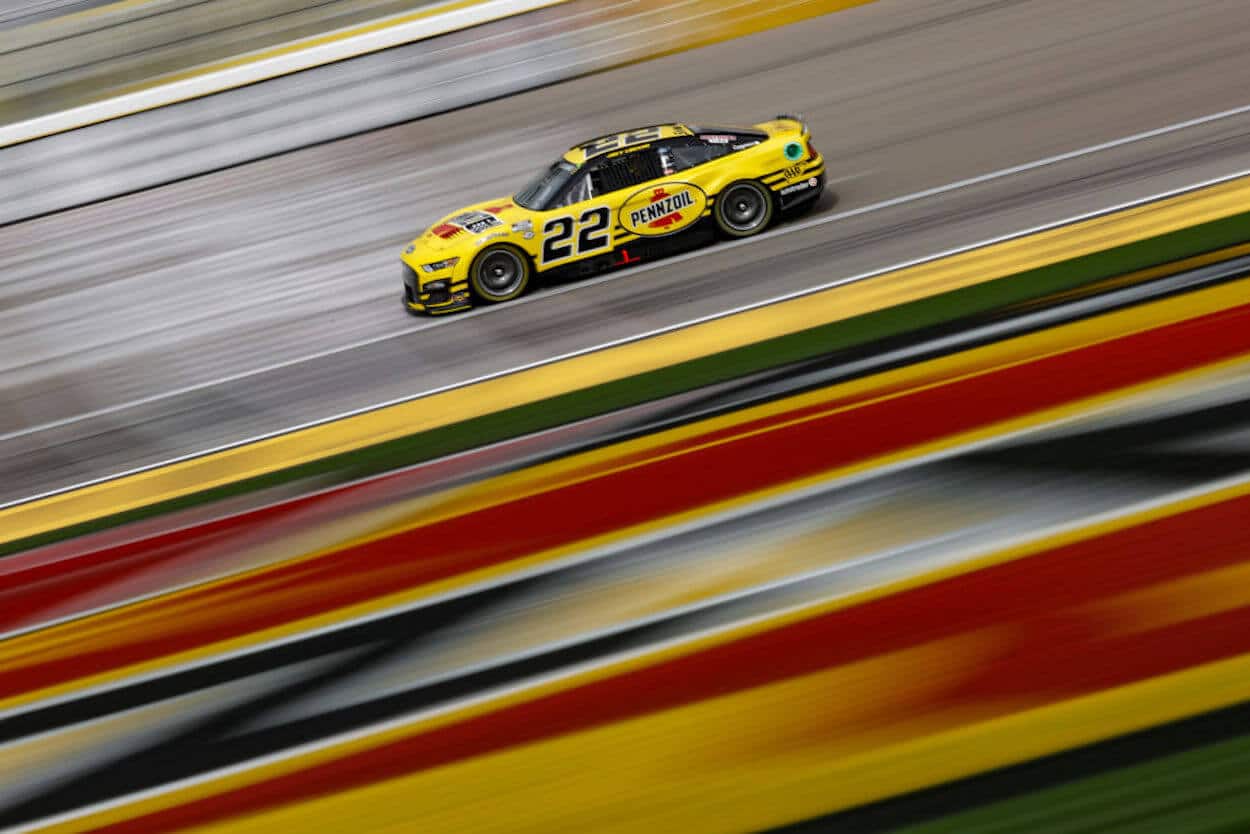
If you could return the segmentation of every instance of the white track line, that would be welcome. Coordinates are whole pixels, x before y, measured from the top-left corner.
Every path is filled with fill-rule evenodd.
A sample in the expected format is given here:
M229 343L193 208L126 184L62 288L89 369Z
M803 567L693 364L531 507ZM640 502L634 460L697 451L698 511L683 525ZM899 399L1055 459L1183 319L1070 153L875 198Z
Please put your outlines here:
M947 250L673 324L397 398L257 435L252 437L0 504L0 510L114 479L200 457L405 402L625 344L891 272L1102 215L1249 175L1250 170L1244 170ZM789 224L752 237L674 256L631 268L626 274L631 276L742 246L990 182L999 179L1236 116L1250 113L1249 104L1105 142L848 210ZM0 443L82 422L348 352L476 316L497 313L619 278L621 274L611 274L522 298L505 305L476 310L294 358L0 435Z
M631 268L627 274L633 275L733 248L931 197L1125 145L1250 112L1250 105L1232 109L981 175L841 212L833 213L786 225L750 238L723 243L718 246L657 260ZM340 346L137 399L21 430L0 434L0 442L102 416L140 406L339 354L477 316L514 309L521 305L618 278L620 274L612 274L522 298L505 305L477 309L466 313L360 340ZM1098 213L1109 212L1245 175L1250 171L1238 173L1102 210ZM1080 216L953 250L958 252L1054 226L1068 224L1092 215ZM411 395L403 399L413 399L470 383L464 382ZM724 316L761 306L756 303L726 310L715 315ZM817 292L833 284L804 289L799 295ZM611 345L606 343L579 351L592 352ZM872 275L901 268L909 263L876 271ZM492 374L496 376L515 372L531 365ZM946 257L948 253L940 253L924 260ZM855 174L841 180L857 179L864 174ZM382 406L370 406L359 411L369 410ZM665 329L687 326L680 324Z
M175 81L166 81L144 89L0 127L0 148L10 146L102 122L337 62L386 49L456 32L562 3L567 0L483 0L471 6L447 9L436 14L400 23L387 23L409 16L409 11L304 39L304 46L293 51L272 47L243 55L244 63L225 66Z
M558 355L397 398L369 405L203 450L179 456L1 504L0 510L93 485L216 453L403 403L637 341L856 282L997 243L1033 234L1250 175L1250 169L1242 171L992 238L751 303ZM0 436L0 442L22 436L52 429L262 374L414 333L431 327L447 325L458 319L510 309L519 304L614 279L618 275L608 275L514 302L504 308L489 308L473 311L416 328L411 328L295 359L107 408ZM689 253L635 268L640 271L708 254L704 251ZM774 232L769 232L751 239L724 243L713 251L751 243ZM831 215L819 219L827 221Z

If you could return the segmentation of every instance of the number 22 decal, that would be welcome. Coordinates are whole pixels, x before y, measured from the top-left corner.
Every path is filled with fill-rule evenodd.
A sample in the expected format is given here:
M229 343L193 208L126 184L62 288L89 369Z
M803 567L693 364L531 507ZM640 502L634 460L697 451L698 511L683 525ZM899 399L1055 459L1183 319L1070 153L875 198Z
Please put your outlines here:
M566 259L575 255L584 256L610 247L610 235L606 232L611 218L610 210L605 206L586 209L577 219L577 223L580 227L575 246L570 241L574 235L575 224L573 215L560 216L550 219L543 226L544 241L542 248L542 262L546 264Z
M606 136L581 146L587 155L595 155L624 146L657 140L661 138L662 133L658 125L630 132ZM682 131L674 130L675 134L682 135Z

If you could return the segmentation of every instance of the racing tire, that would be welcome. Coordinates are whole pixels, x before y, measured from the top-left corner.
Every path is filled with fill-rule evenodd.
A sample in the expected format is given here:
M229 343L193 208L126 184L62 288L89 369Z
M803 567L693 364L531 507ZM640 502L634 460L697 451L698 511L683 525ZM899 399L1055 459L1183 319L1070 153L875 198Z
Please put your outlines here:
M730 184L721 191L716 200L713 215L718 229L723 235L734 238L744 238L758 233L769 227L775 213L775 207L772 195L762 184L753 180L738 180Z
M487 304L501 303L515 298L523 293L529 285L532 271L528 258L516 248L503 244L485 247L474 259L469 270L470 287L475 298Z

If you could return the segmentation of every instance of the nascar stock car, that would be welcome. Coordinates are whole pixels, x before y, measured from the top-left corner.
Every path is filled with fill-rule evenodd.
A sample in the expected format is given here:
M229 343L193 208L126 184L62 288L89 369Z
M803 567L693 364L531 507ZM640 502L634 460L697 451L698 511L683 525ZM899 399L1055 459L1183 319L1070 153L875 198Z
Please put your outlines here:
M402 255L405 306L411 313L439 314L508 301L523 294L538 277L577 277L629 265L716 238L744 238L762 232L780 215L796 213L813 205L825 187L824 161L812 145L808 127L798 117L783 115L748 128L714 128L677 124L655 125L600 137L575 146L515 195L466 207L437 222L407 246Z

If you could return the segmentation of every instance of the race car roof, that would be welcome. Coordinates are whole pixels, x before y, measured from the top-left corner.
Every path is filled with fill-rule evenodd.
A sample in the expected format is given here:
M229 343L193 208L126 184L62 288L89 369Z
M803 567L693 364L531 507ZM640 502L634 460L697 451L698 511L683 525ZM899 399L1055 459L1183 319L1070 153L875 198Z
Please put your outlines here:
M646 126L604 135L581 142L571 148L564 154L564 159L573 164L580 166L589 160L610 152L618 151L627 148L677 136L689 136L694 134L688 126L676 122Z

